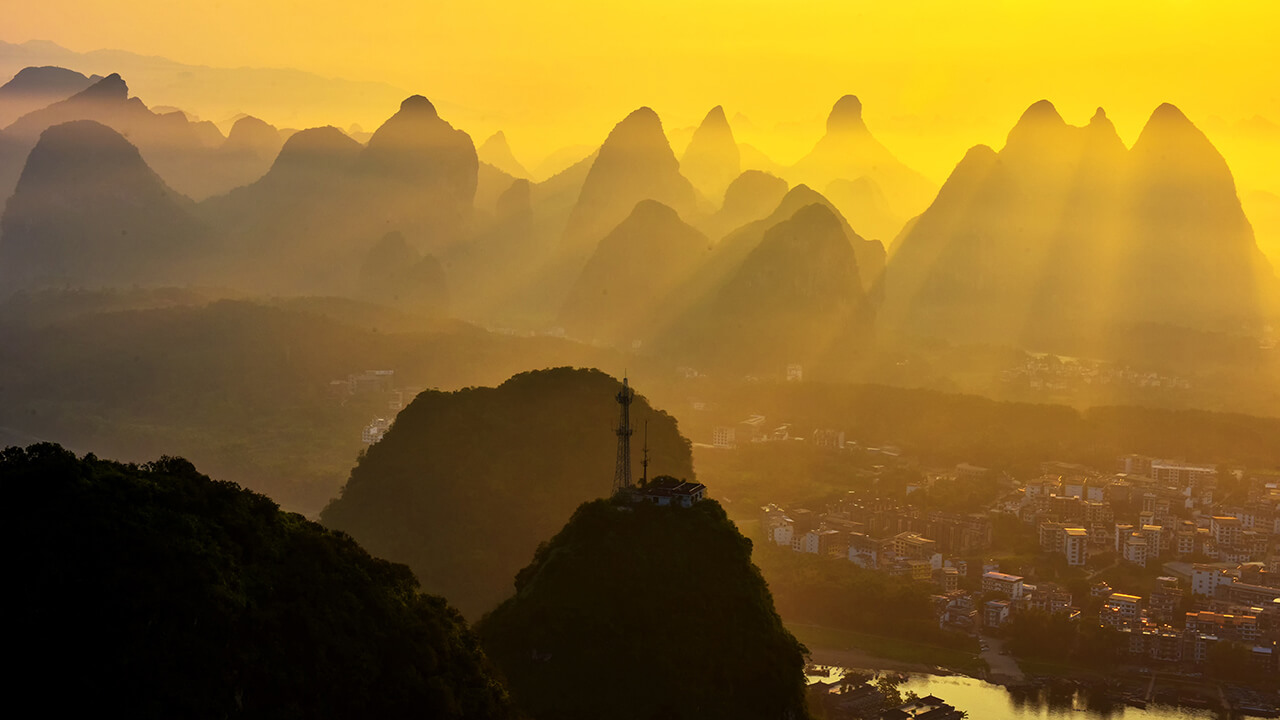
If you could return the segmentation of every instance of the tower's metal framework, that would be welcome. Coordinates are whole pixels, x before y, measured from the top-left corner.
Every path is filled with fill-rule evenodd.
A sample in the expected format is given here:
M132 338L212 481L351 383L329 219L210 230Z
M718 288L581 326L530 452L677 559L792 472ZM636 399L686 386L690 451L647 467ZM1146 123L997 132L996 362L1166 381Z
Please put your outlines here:
M642 477L639 485L643 489L647 488L648 479L647 474L647 470L649 463L648 427L648 426L647 419L644 424L644 445L642 451Z
M633 433L630 422L629 409L634 399L634 391L629 387L628 380L624 376L623 385L615 397L620 407L620 418L616 433L618 438L616 467L613 488L614 493L632 489L632 483L630 453L630 439Z

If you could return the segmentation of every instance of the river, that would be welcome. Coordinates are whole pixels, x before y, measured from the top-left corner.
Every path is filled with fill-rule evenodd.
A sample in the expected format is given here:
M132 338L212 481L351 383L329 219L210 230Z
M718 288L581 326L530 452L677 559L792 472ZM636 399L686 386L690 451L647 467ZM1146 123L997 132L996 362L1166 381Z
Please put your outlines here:
M959 676L911 675L906 683L899 686L903 692L911 691L920 696L932 694L961 710L967 711L971 720L1025 720L1047 718L1079 718L1117 720L1216 720L1218 714L1214 712L1154 704L1142 709L1120 705L1113 705L1107 709L1091 708L1083 691L1049 699L1044 691L1028 694L1015 694L1003 687L974 678Z
M932 694L960 710L967 711L970 720L1027 720L1049 718L1077 718L1083 720L1217 720L1221 717L1216 711L1191 709L1159 704L1153 704L1144 709L1118 704L1109 704L1105 707L1092 706L1085 691L1064 692L1050 697L1047 691L1013 692L1004 687L962 675L944 676L906 673L907 680L898 687L905 695L909 690L921 697ZM811 679L834 680L845 674L842 668L830 668L827 676L811 676ZM861 673L875 673L868 670L852 670Z

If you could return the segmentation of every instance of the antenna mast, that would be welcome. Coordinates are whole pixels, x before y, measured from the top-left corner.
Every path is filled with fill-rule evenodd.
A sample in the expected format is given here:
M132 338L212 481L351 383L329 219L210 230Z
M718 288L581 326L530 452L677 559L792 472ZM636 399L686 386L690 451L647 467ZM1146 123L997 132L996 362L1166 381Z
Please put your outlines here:
M618 438L617 459L613 489L615 493L632 488L630 457L630 438L633 433L630 422L629 413L629 408L634 398L634 392L630 388L627 379L624 375L623 386L616 396L616 400L620 406L620 416L619 425L616 432Z
M644 436L644 440L642 466L642 475L641 486L642 488L647 487L647 469L649 462L649 448L647 440L648 433L647 432L648 421L646 420L644 424L645 431Z

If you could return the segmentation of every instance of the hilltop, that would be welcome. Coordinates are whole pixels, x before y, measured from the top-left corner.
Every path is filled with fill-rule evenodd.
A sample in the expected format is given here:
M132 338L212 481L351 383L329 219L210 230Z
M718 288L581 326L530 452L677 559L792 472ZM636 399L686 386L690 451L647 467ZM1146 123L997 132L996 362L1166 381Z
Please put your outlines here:
M539 547L531 563L516 575L516 594L477 624L486 648L506 676L514 699L534 718L646 720L652 718L805 718L803 648L782 625L764 580L751 561L751 542L742 536L715 500L703 500L689 508L661 507L616 500L599 500L581 505L558 535Z
M1097 334L1119 324L1157 323L1204 330L1255 332L1275 306L1277 287L1274 272L1258 248L1226 162L1202 132L1173 105L1156 108L1133 147L1126 149L1101 107L1086 126L1068 126L1051 103L1040 100L1025 111L999 151L980 145L968 151L934 201L895 241L886 274L885 324L904 334L932 335L968 341L1036 345L1065 334Z
M614 432L618 410L613 398L622 385L598 370L558 368L518 374L497 387L469 387L456 392L424 391L399 413L387 434L360 457L341 493L320 516L326 525L349 533L375 552L409 565L428 589L446 595L471 617L477 617L507 597L510 579L543 539L551 535L581 503L610 493L616 460ZM652 472L693 477L690 443L679 434L675 420L638 396L631 410L633 427L647 430ZM641 476L640 459L636 453L632 475Z

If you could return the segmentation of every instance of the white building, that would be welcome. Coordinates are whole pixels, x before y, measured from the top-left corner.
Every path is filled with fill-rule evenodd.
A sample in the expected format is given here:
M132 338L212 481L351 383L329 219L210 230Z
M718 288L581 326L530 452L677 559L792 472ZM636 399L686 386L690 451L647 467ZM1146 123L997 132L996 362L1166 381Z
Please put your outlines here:
M778 524L773 527L771 533L771 538L774 543L781 546L792 546L794 538L794 523L788 518L786 521Z
M1152 461L1151 468L1151 477L1163 483L1182 488L1201 483L1215 476L1217 471L1217 465L1194 464L1170 460L1157 459Z
M1231 516L1213 516L1211 522L1211 531L1215 540L1219 546L1235 547L1239 545L1243 529L1241 519Z
M1063 551L1069 566L1084 566L1088 560L1088 531L1080 527L1067 527L1062 530L1064 540Z
M1103 624L1117 629L1136 625L1141 618L1141 597L1137 596L1119 593L1113 593L1108 598L1101 611L1100 619Z
M384 418L376 418L368 425L364 429L362 433L362 442L367 445L371 445L377 443L384 435L391 425L391 421Z
M1011 603L1005 600L990 600L985 605L984 621L987 627L998 627L1004 624L1008 619L1010 615Z
M1153 560L1160 557L1163 546L1163 526L1146 524L1142 526L1141 533L1147 543L1147 554L1148 558Z
M713 446L717 448L726 449L731 449L736 447L736 428L727 426L716 426L713 431Z
M1235 579L1226 569L1209 565L1195 564L1192 571L1192 590L1194 594L1212 598L1215 594L1218 586L1231 584Z
M1127 524L1117 524L1115 527L1115 552L1123 556L1126 542L1132 534L1134 526Z
M1128 562L1132 563L1141 567L1147 567L1148 551L1147 540L1143 537L1135 533L1129 536L1125 542L1123 552L1123 559Z
M862 533L852 532L848 534L848 543L847 556L850 561L861 567L869 569L876 569L879 565L882 543Z
M1023 592L1024 577L992 571L983 574L982 588L984 592L993 591L1001 593L1011 600L1021 600Z

